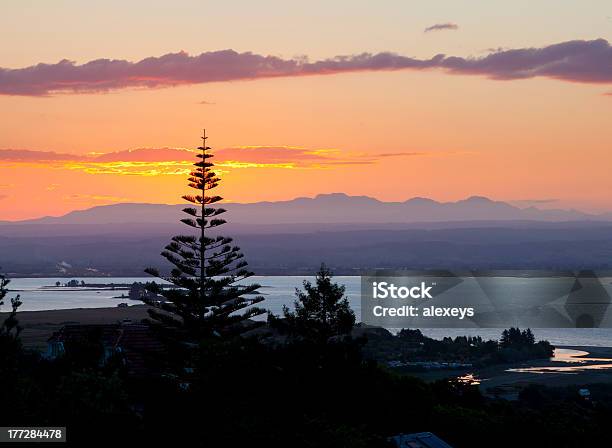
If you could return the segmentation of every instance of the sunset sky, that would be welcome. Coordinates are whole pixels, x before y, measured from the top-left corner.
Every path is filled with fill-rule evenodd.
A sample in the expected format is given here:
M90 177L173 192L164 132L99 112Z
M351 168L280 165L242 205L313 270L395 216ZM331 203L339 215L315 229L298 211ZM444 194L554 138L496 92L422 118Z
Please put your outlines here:
M395 201L422 196L446 202L477 194L526 206L579 209L593 212L612 211L612 4L609 0L492 2L488 1L290 1L108 1L103 2L3 0L0 6L0 220L25 219L118 202L177 203L186 191L185 178L203 127L207 128L223 180L219 193L230 201L250 202L338 192Z

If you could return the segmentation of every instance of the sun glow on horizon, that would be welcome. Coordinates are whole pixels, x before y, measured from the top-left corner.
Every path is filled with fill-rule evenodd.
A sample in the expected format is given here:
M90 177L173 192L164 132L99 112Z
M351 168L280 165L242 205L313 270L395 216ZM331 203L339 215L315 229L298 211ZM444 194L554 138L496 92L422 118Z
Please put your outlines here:
M78 20L81 9L65 4L36 6L53 20L26 29L18 18L31 13L21 2L11 2L0 19L6 38L21 43L18 47L5 46L0 81L0 220L55 215L118 198L136 202L173 203L183 194L203 125L209 130L215 163L223 176L222 195L242 202L273 201L336 191L394 201L418 196L451 201L475 195L508 201L532 201L540 207L575 209L596 212L611 211L612 183L608 168L612 163L611 95L612 75L603 63L612 51L612 30L608 20L594 20L595 15L608 16L603 2L583 9L578 1L556 5L556 21L551 23L548 5L523 1L499 5L478 1L478 7L460 8L449 0L442 3L452 17L440 22L439 7L423 5L416 10L399 1L383 11L373 3L347 8L348 3L326 4L325 8L283 9L283 20L270 13L272 5L238 9L223 5L191 5L194 15L172 10L180 19L167 26L168 33L151 32L168 17L153 8L144 20L138 7L110 3L85 22ZM197 15L205 13L220 20L210 22L211 34L205 45L193 37L200 27ZM110 17L120 17L114 33L107 33ZM424 33L433 24L458 26ZM319 26L316 36L310 31L313 13ZM343 33L337 33L337 14L343 15ZM77 31L82 45L69 45Z

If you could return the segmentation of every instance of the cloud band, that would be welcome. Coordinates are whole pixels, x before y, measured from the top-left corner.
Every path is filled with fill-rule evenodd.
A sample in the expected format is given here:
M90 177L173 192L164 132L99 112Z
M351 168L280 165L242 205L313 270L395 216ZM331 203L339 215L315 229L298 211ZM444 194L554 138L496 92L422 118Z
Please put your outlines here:
M57 93L88 93L130 88L154 88L203 83L265 78L331 74L362 71L380 71L440 69L454 74L477 75L506 80L544 77L573 82L590 83L612 83L612 48L606 39L591 40L574 40L538 48L511 49L495 52L479 58L465 58L440 54L428 59L418 59L389 52L343 56L312 62L305 59L288 59L227 50L203 53L194 57L182 52L147 58L137 62L121 60L99 59L79 65L66 59L54 64L41 64L19 69L0 68L0 95L46 96Z
M159 175L185 175L191 171L196 160L194 151L180 148L142 148L98 154L76 155L57 153L48 151L0 149L0 160L5 166L29 164L48 168L76 170L94 174L110 174L154 176ZM323 169L333 167L374 164L385 158L392 157L405 157L430 155L425 152L401 152L374 154L346 152L335 149L314 149L292 146L243 146L239 147L222 148L214 151L215 163L220 170L239 168L281 168L285 169L306 168Z

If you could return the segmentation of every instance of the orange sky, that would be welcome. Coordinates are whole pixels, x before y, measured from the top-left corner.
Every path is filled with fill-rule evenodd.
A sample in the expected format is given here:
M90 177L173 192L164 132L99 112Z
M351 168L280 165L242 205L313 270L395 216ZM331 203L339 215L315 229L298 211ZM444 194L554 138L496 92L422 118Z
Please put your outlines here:
M233 201L275 200L333 192L373 196L385 200L404 200L417 195L450 201L477 194L508 201L536 200L542 207L577 208L588 211L612 210L612 176L608 175L612 160L612 96L604 95L612 89L607 82L571 82L543 76L527 79L497 80L485 75L455 74L437 70L357 71L330 75L292 76L181 85L161 88L123 88L104 93L55 93L49 96L0 95L0 221L61 214L76 209L117 202L175 203L186 190L184 152L152 149L197 147L202 127L206 126L224 178L220 194ZM475 32L468 27L478 27L465 12L448 15L460 25L457 31L439 31L432 37L422 35L424 26L443 21L432 12L405 32L417 36L407 48L392 47L400 28L384 27L382 15L375 46L362 51L395 51L428 59L440 51L481 58L483 49L501 45L530 45L510 35L495 34L488 24ZM139 54L132 45L129 53L117 42L108 42L106 51L97 42L101 29L77 30L91 44L91 57L84 46L78 56L67 44L68 28L41 50L37 34L22 42L22 52L2 50L0 67L15 69L43 62L56 63L64 47L66 57L78 57L78 64L100 56L135 60L184 48L199 52L237 46L237 37L228 37L228 45L215 41L213 48L194 35L173 48L147 42ZM597 28L590 36L577 15L576 28L562 26L571 15L551 25L548 40L545 31L527 28L532 45L541 46L578 38L612 38ZM357 53L363 36L356 36L353 44L341 38L313 45L314 58ZM252 51L262 54L298 54L304 49L295 36L290 39L297 51L289 53L286 41L266 51L261 48L271 40L262 31L253 40ZM21 35L17 27L3 28L8 37ZM242 35L240 51L248 50L249 35ZM347 28L359 23L359 17L347 17ZM95 154L117 153L113 156L96 160ZM287 17L275 17L271 23L286 23ZM27 18L16 2L10 6ZM126 153L140 147L144 151ZM463 49L457 42L465 39Z

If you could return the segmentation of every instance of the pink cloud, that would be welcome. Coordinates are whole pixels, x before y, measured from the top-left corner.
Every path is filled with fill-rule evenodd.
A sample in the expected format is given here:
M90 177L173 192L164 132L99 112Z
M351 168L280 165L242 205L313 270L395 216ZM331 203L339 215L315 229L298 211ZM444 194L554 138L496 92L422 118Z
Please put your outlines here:
M392 157L421 156L427 153L415 152L404 152L369 154L365 153L354 153L344 152L337 149L313 149L289 146L247 146L245 147L225 148L214 151L215 163L221 164L235 162L247 164L270 165L291 165L296 167L368 164L375 163L383 158Z
M157 162L194 161L195 156L195 152L191 150L179 148L139 148L135 149L118 151L114 152L84 155L60 153L49 151L18 149L0 149L0 160L7 161L36 162L63 161L115 162Z
M58 153L51 151L28 150L22 149L0 149L0 160L7 161L26 161L30 162L47 161L59 161L79 159L81 157L69 154Z
M114 162L125 161L148 162L181 161L194 161L196 153L192 150L176 148L140 148L136 149L120 151L101 154L94 157L93 160L97 162Z
M138 148L138 149L83 155L57 153L48 151L0 149L0 161L23 163L43 163L49 166L78 169L94 173L131 173L135 174L163 172L167 174L179 174L191 170L196 158L196 151L182 148ZM218 149L213 151L215 164L226 167L315 167L366 164L371 164L388 157L422 156L429 153L411 152L379 153L375 154L343 152L337 149L317 149L289 146L245 146Z
M297 147L279 146L249 146L245 147L226 148L215 151L215 161L219 162L228 161L237 161L249 163L263 163L274 164L292 162L302 162L306 161L311 162L315 161L320 162L331 161L335 158L330 154L338 151L326 150L315 150Z
M509 49L495 52L482 57L466 58L439 54L429 59L419 59L387 52L373 54L367 53L337 57L313 62L303 59L285 59L274 56L265 56L247 52L242 54L232 50L208 52L193 56L183 52L167 54L159 57L150 57L137 62L121 60L99 59L80 65L65 59L55 64L41 64L19 69L0 68L0 94L42 96L57 93L101 92L126 88L159 88L179 85L288 76L320 75L361 71L379 71L441 69L453 74L479 75L502 80L542 77L582 83L612 83L612 48L606 39L591 40L574 40L538 48Z

